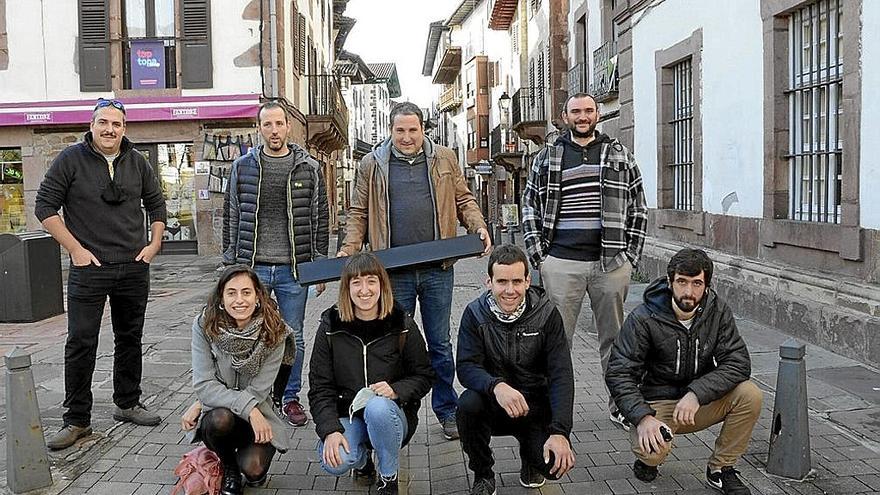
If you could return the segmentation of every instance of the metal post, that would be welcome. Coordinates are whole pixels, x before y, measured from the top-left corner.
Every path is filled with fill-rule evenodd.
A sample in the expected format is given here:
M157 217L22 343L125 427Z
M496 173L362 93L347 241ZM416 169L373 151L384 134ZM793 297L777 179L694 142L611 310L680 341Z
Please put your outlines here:
M6 374L6 445L7 473L8 485L13 493L20 493L52 485L52 480L31 367L31 356L16 346L5 356Z
M811 459L807 397L805 357L805 345L794 339L789 339L780 346L779 353L781 357L778 370L775 400L767 466L767 472L781 476L796 479L803 479L811 470Z

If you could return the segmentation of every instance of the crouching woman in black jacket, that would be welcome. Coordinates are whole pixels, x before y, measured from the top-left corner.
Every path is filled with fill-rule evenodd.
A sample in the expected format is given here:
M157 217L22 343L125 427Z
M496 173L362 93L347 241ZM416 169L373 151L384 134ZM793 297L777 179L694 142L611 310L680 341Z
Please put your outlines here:
M430 391L434 376L423 337L413 319L393 303L390 280L380 261L372 253L359 253L350 258L342 273L338 303L324 312L317 331L310 363L309 380L310 384L309 399L319 439L318 451L323 469L335 475L343 475L353 468L364 475L373 472L372 451L376 454L378 465L377 485L379 494L396 494L400 449L409 441L416 429L421 399Z

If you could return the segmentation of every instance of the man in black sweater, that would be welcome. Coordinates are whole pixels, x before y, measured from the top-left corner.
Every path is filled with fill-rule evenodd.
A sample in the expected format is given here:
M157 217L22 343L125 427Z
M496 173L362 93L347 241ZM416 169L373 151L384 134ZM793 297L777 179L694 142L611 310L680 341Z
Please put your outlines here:
M159 251L166 221L165 202L157 178L146 160L125 136L125 108L120 101L100 99L95 108L90 127L82 142L65 149L53 162L37 192L35 214L45 228L68 252L71 258L67 293L68 335L65 347L65 374L64 427L47 439L49 449L63 449L91 433L90 420L92 401L91 382L95 366L99 331L105 303L109 296L114 337L113 400L115 404L114 419L144 425L157 425L161 418L140 404L142 367L142 338L145 312L149 290L149 264ZM151 241L147 242L142 207L142 201L151 222ZM57 213L62 208L64 220Z
M462 446L469 458L469 468L475 473L471 495L490 495L495 493L494 462L490 445L491 436L512 435L519 441L521 463L520 484L528 489L543 486L546 477L558 479L574 466L575 458L569 439L572 426L574 386L571 358L561 316L542 289L530 286L528 263L524 252L511 244L496 247L489 259L487 284L489 290L465 308L459 329L457 370L460 383L467 389L459 398L457 417Z

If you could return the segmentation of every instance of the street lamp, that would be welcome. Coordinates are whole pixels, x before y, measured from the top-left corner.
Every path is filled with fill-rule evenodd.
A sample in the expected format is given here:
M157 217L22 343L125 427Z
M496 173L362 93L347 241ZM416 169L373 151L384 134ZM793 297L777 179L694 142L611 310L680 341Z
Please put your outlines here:
M511 98L505 90L499 98L498 102L501 113L501 127L503 131L502 152L508 152L508 145L510 141L509 136L509 113ZM510 244L515 244L515 225L506 225L508 230L509 240Z

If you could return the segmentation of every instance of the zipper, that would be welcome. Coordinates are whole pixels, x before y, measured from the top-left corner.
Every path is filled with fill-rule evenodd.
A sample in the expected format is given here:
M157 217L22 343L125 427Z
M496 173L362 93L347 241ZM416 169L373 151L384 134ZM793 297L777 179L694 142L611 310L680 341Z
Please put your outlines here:
M262 178L262 167L257 153L255 156L255 160L257 164L258 172L258 179L256 201L254 216L254 232L253 249L251 259L251 267L255 266L255 257L257 248L258 232L258 222L259 200L261 192Z
M364 342L361 338L339 329L338 331L326 333L327 337L338 334L344 334L349 336L360 342L362 347L364 378L364 387L369 387L367 367L367 351L369 346L385 338L402 333L408 332L408 330L404 330L398 333L383 335L369 342Z
M676 356L675 375L677 376L678 375L680 371L681 359L681 343L679 339L676 340L677 345Z
M699 355L699 338L696 339L696 340L694 356L694 376L696 376L698 371Z
M292 194L291 182L293 179L296 166L288 175L287 188L287 195L288 235L291 251L291 267L294 280L298 280L298 275L296 257L296 252L294 222L292 212L292 206L289 202ZM311 231L311 218L310 220L310 233Z

